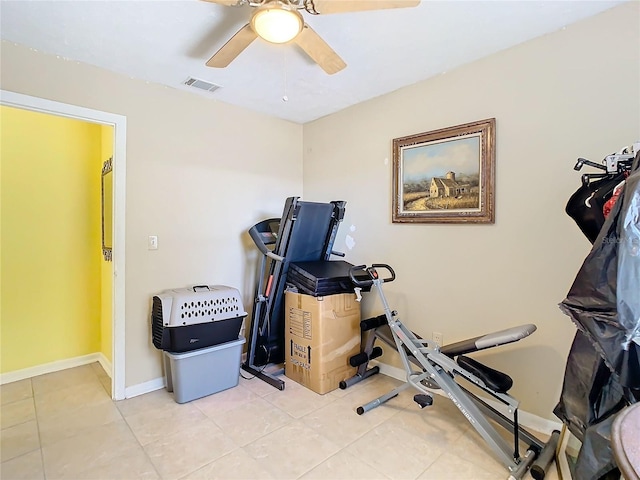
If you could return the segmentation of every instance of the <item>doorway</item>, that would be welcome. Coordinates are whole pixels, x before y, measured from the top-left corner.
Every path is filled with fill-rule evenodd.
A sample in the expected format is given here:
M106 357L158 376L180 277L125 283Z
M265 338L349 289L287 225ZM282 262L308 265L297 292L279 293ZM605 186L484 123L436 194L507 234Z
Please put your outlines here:
M0 90L0 105L74 119L94 124L111 126L113 130L113 198L112 202L113 234L113 271L112 282L113 288L111 301L112 319L112 342L111 353L112 361L111 394L113 399L120 400L125 398L125 323L125 223L126 147L126 117L114 114L2 90Z

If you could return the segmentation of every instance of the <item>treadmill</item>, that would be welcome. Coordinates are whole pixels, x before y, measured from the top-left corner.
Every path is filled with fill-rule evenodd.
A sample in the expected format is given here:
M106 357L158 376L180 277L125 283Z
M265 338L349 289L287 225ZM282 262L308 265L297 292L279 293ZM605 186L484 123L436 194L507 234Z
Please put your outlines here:
M241 368L282 391L285 387L285 382L276 377L284 372L283 368L276 367L284 362L285 311L284 304L284 294L288 270L290 262L300 262L329 260L331 255L344 256L344 253L336 252L332 250L340 222L343 221L346 201L334 201L327 203L308 202L300 201L298 197L288 197L286 201L281 219L273 218L262 221L250 228L248 233L262 254L262 258L259 267L246 359Z

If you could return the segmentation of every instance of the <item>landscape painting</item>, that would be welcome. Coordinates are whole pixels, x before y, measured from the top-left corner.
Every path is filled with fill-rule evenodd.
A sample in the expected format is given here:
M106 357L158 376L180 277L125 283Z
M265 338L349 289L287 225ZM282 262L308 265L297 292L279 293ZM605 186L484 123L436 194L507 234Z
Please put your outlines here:
M493 192L494 166L495 118L401 138L394 140L393 223L494 223L494 196Z

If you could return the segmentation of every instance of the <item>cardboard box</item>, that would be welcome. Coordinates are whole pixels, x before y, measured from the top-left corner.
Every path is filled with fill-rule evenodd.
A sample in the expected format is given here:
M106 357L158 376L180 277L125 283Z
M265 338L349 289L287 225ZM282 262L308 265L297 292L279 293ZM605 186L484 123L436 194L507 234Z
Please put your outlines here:
M349 365L349 358L360 352L361 339L360 320L360 305L353 293L338 294L321 297L317 297L286 291L285 299L285 376L320 394L326 393L338 388L340 382L354 375L357 369Z

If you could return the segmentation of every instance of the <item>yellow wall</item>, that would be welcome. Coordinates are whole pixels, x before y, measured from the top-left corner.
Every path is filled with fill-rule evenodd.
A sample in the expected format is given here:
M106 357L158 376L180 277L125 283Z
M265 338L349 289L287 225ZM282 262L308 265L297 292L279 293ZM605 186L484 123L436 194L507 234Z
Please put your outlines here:
M100 352L112 363L112 310L113 274L113 263L106 261L102 257L101 264L101 322L100 320L101 341ZM100 163L97 168L101 171L103 162L113 156L113 127L109 126L101 126L101 150Z
M100 171L97 167L101 153L101 127L83 122L0 106L1 130L1 224L2 240L1 297L1 338L0 371L4 373L100 351L101 277Z

